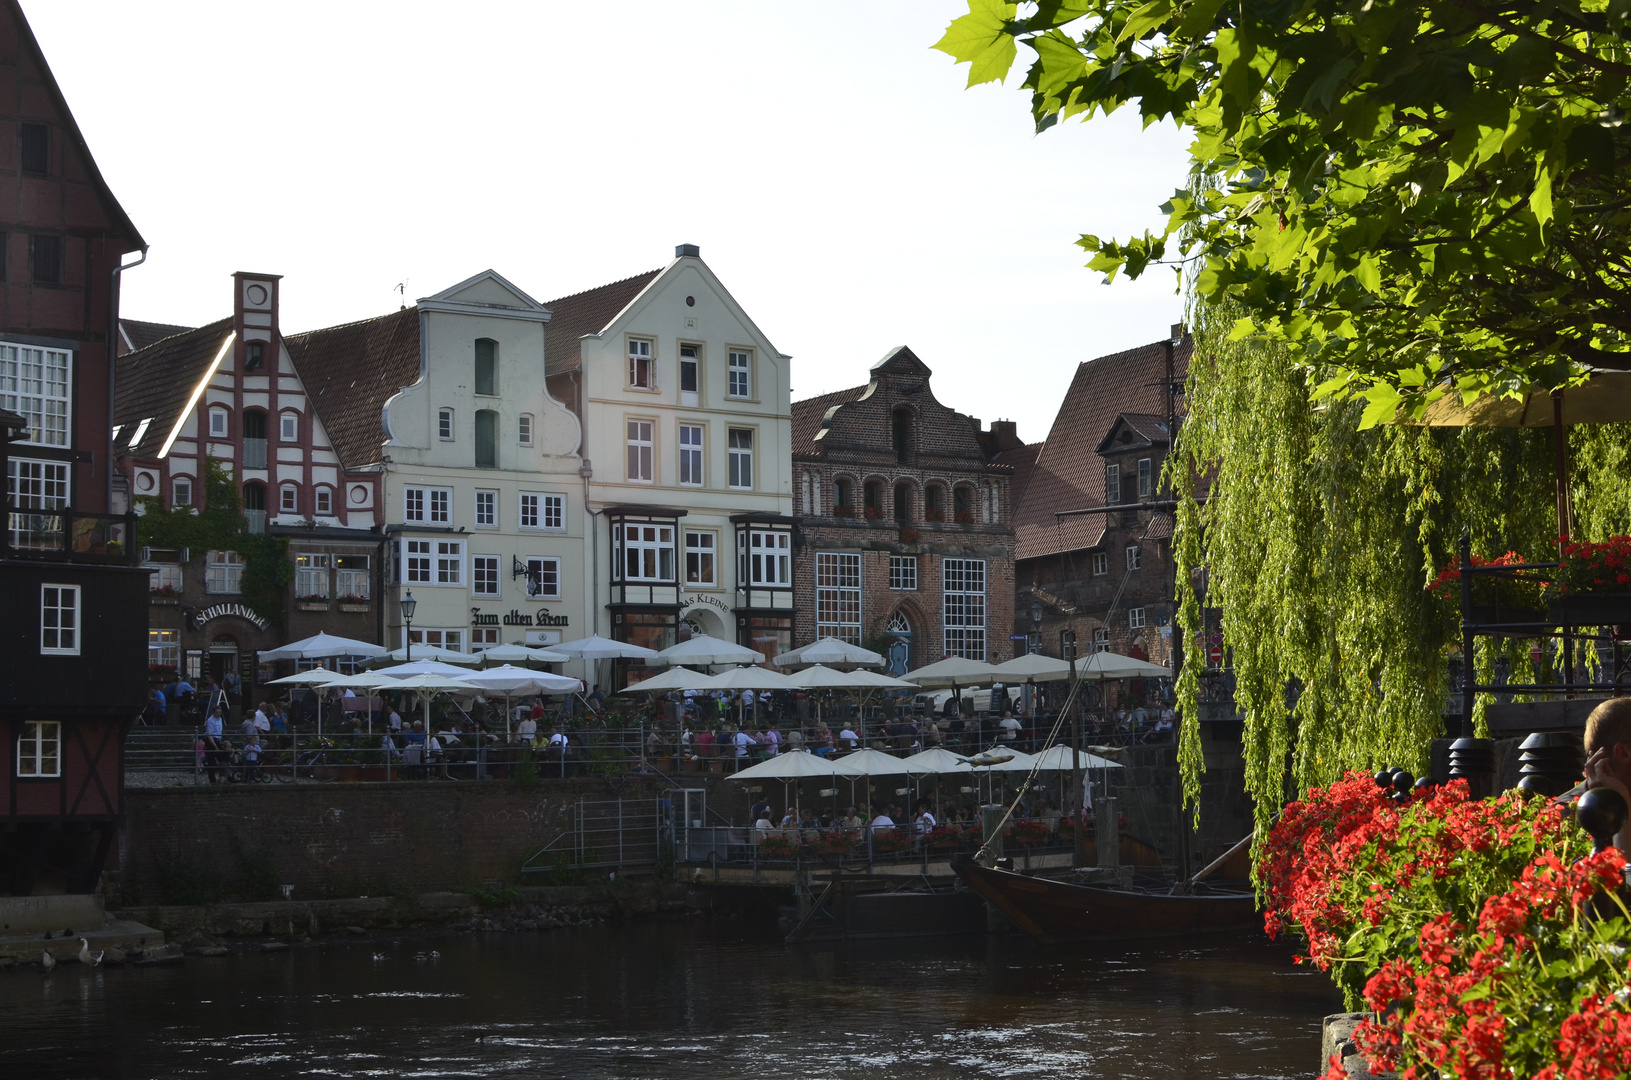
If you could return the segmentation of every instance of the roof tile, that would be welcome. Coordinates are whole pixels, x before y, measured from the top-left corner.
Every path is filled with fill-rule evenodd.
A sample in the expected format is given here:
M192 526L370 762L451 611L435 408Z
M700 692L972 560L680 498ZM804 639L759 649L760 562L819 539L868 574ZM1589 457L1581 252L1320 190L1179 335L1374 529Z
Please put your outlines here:
M385 316L284 337L284 342L305 389L344 468L354 470L379 462L384 441L383 406L400 389L418 380L420 369L419 308L410 306Z
M554 375L577 368L581 359L580 338L585 335L599 333L660 274L661 270L655 270L545 303L552 315L545 329L546 375Z
M820 431L824 417L833 406L857 400L865 393L870 383L859 386L832 392L792 403L792 454L797 455L814 455L820 450L814 439Z
M151 345L116 358L114 424L121 428L121 437L116 444L116 453L156 458L198 384L233 327L229 318L178 334L168 336ZM133 444L129 440L144 419L150 422L140 441Z

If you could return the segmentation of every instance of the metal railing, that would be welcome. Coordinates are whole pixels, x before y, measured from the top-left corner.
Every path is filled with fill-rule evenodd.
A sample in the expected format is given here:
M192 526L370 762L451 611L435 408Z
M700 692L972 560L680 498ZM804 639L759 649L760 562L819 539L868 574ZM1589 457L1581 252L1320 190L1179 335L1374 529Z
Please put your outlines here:
M621 873L648 872L673 853L675 838L673 805L667 797L639 799L581 800L571 807L569 823L557 836L529 856L522 865L522 873L545 873L560 870L612 869Z
M244 437L243 441L243 468L248 469L263 469L267 467L268 449L268 441L263 438Z

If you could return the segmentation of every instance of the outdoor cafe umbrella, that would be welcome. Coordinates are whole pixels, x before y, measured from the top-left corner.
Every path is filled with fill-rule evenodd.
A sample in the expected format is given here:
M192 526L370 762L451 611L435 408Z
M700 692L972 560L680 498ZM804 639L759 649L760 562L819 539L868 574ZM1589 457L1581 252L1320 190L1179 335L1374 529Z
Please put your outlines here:
M461 678L454 678L444 675L420 674L397 680L377 680L368 688L372 690L390 692L411 691L418 696L423 706L427 739L430 731L429 703L438 692L465 691L480 689L477 685L463 680L462 676L472 673L461 673Z
M519 644L506 644L487 648L476 654L483 664L491 663L507 665L526 662L549 663L563 663L573 658L567 654L543 648L531 647Z
M849 672L838 671L819 664L800 670L794 678L803 688L811 690L837 689L870 691L880 689L916 689L916 685L894 677L870 671L860 670ZM817 702L817 720L822 719L819 698Z
M708 673L682 667L673 667L647 679L630 684L618 692L624 694L647 692L654 692L694 690L713 677Z
M813 643L778 655L773 662L780 668L794 668L812 665L855 665L881 667L885 662L884 657L875 652L847 642L835 637L828 636L820 638Z
M996 666L1004 682L1048 682L1069 679L1071 667L1067 661L1039 654L1023 654Z
M469 654L422 644L394 650L380 655L376 659L386 659L398 663L423 660L434 660L448 663L472 666L480 662L480 654Z
M804 778L818 778L826 780L835 780L841 776L854 780L854 776L829 759L803 751L792 751L773 756L739 772L728 775L726 779L739 781L773 779L782 781L784 785L784 805L787 801L787 786Z
M553 645L551 651L586 660L623 659L656 659L657 651L630 643L614 641L598 635Z
M398 679L403 679L421 675L434 675L455 678L464 678L476 673L467 669L454 666L437 659L423 659L383 668L377 668L369 673L371 678L382 676Z
M658 652L655 658L658 662L674 665L701 665L760 663L766 659L762 653L734 643L706 635L694 635L687 640Z
M506 739L510 734L510 720L509 701L511 694L559 694L580 692L584 687L580 679L506 665L476 672L459 674L459 679L487 691L502 694L505 698Z
M694 689L707 692L720 690L738 692L746 689L761 692L775 690L792 690L801 688L803 684L798 677L793 677L765 668L750 665L726 670L696 685ZM756 694L753 707L754 713L750 720L756 721L760 695Z
M998 668L985 662L954 656L906 673L902 679L924 688L956 687L1001 681L1002 675Z
M383 646L321 632L313 636L273 649L258 651L258 658L262 663L281 660L320 659L347 656L353 656L373 658L385 655L387 651Z
M871 801L871 781L873 777L910 777L921 774L925 770L909 765L904 759L872 749L862 749L833 760L840 773L850 777L853 795L854 780L864 778L868 781L868 805Z

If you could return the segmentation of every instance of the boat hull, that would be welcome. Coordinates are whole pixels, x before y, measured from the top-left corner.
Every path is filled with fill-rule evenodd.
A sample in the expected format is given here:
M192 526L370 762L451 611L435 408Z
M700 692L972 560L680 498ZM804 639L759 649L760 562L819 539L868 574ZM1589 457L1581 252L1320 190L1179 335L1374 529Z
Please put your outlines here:
M1262 929L1254 895L1206 894L1179 896L1135 892L1062 882L984 867L966 858L957 860L952 867L959 877L1024 931L1043 942L1106 941L1163 938Z

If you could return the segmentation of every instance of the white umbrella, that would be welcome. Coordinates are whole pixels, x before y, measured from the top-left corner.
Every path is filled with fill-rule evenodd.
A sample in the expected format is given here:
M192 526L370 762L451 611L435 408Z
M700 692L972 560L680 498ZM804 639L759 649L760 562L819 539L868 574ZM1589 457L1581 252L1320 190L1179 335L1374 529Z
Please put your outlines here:
M875 672L860 670L849 672L838 671L818 664L803 669L792 677L799 686L808 689L917 689L916 684Z
M502 694L505 699L506 739L510 737L510 720L509 699L512 694L556 694L581 692L584 686L580 679L505 665L476 672L460 674L460 680L490 692Z
M904 764L920 773L933 774L945 774L969 771L971 767L965 759L942 747L933 747L901 759Z
M319 666L288 676L269 681L266 685L314 686L326 684L329 680L337 678L350 678L342 673Z
M511 664L524 662L559 663L573 659L569 654L546 649L530 647L518 644L506 644L487 648L475 654L483 663L490 662L501 664Z
M862 749L834 760L840 771L849 775L860 776L905 776L926 774L926 769L908 764L907 760L872 749Z
M375 669L368 673L368 677L373 683L383 679L405 679L421 675L430 675L451 678L466 678L477 673L467 669L454 666L435 659L424 659L388 667Z
M1076 669L1079 676L1096 681L1137 678L1172 678L1171 668L1108 651L1102 651L1090 654L1077 662Z
M907 673L903 676L905 680L922 687L954 687L1001 681L1003 675L994 665L961 657L948 657L940 661Z
M480 654L469 654L422 644L411 646L411 661L416 662L422 660L434 660L446 663L474 666L480 661ZM410 660L408 648L404 647L381 655L399 663Z
M804 684L799 676L790 676L763 668L749 666L730 669L712 676L687 688L705 691L722 690L790 690L802 688Z
M1004 682L1047 682L1068 679L1070 675L1070 666L1067 661L1038 654L1023 654L996 666Z
M727 780L744 780L767 779L790 780L812 777L832 779L842 776L848 778L856 775L846 771L836 763L819 755L801 751L793 751L780 754L726 777Z
M259 651L258 657L261 662L295 659L314 659L344 656L377 657L386 654L387 650L379 645L320 632L316 635L274 649Z
M480 688L459 678L432 674L420 674L397 680L383 680L375 682L369 689L387 692L412 691L419 697L423 705L427 738L430 727L429 707L431 699L439 692L476 690Z
M701 664L728 664L761 663L765 658L762 653L734 643L704 635L695 635L689 639L657 653L655 658L662 663L686 665Z
M1072 769L1072 757L1070 747L1061 744L1057 744L1036 755L1035 760L1041 761L1040 768L1045 771L1067 771ZM1122 764L1081 750L1076 756L1080 769L1099 768L1121 768Z
M589 661L609 659L654 659L659 655L656 651L629 643L614 641L598 635L559 644L552 646L550 651Z
M848 665L881 666L885 665L885 658L877 653L828 635L812 643L779 655L773 661L778 667L789 668L816 664L829 665Z
M648 679L633 683L617 692L626 694L645 692L660 692L672 690L690 690L699 688L713 677L707 673L681 667L674 667Z

